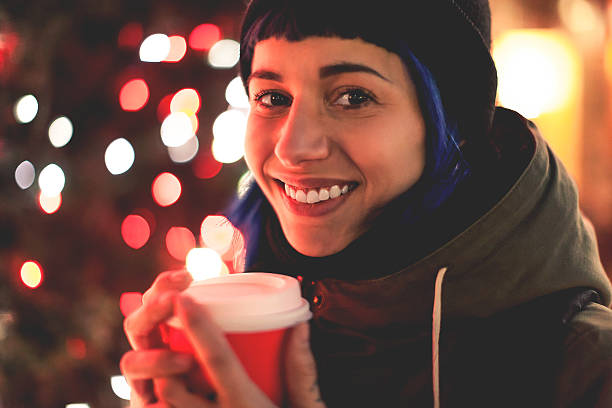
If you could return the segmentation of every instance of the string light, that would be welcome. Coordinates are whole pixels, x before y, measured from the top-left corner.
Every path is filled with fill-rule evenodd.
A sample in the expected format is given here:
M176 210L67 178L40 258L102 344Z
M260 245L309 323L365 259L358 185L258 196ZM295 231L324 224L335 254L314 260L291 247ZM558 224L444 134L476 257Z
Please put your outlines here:
M190 273L195 281L198 281L219 276L227 271L227 267L223 268L224 264L219 254L215 250L208 248L195 248L190 250L186 257L186 268Z
M215 159L210 148L199 151L201 152L197 155L193 163L193 171L196 176L201 179L209 179L214 177L219 173L223 166L223 164Z
M228 69L233 67L238 63L240 54L240 44L234 40L228 39L217 41L210 49L208 55L208 62L211 67L219 69Z
M135 153L133 148L129 141L123 138L118 138L109 144L105 152L105 164L109 172L114 175L118 175L127 172L133 165L135 158Z
M161 126L160 133L163 144L168 147L176 147L184 144L194 136L194 128L190 116L183 112L174 112L166 117Z
M200 109L201 105L201 100L199 94L195 89L190 88L182 89L175 93L171 100L170 105L170 109L171 113L182 112L189 116L197 114Z
M213 24L206 23L199 25L193 29L189 37L189 45L192 49L200 51L206 51L210 49L213 45L221 39L221 31L219 27Z
M162 62L169 54L171 45L170 40L166 34L156 33L145 38L141 44L139 54L141 61L146 62Z
M121 294L120 299L120 309L123 316L126 317L136 310L142 306L142 294L138 292L126 292Z
M149 89L147 84L142 78L135 78L137 79L132 79L126 82L122 87L119 94L119 102L122 109L126 111L137 111L143 108L149 100Z
M39 175L38 182L40 189L43 194L48 197L54 197L59 195L62 191L65 185L65 176L63 171L56 163L51 163L41 170Z
M239 109L246 109L250 108L249 99L247 95L241 78L238 76L231 80L226 88L225 95L226 100L230 105L231 107Z
M143 29L141 24L137 22L131 22L122 27L119 33L118 38L118 46L125 48L136 48L141 43L143 35Z
M208 215L203 221L201 225L201 236L203 241L206 246L213 249L221 255L225 254L231 247L234 235L235 228L226 217L219 215Z
M184 57L186 53L187 47L186 41L184 37L178 35L174 35L169 37L170 44L170 48L169 52L167 56L162 62L174 63L179 62Z
M20 276L23 284L30 288L34 289L40 286L42 282L43 278L43 272L41 266L35 261L30 260L23 263L20 272Z
M151 231L149 224L142 216L135 214L131 214L125 217L121 225L121 235L125 243L130 247L134 249L138 249L144 246L148 241Z
M176 163L185 163L190 161L197 155L199 148L199 140L195 135L184 144L180 146L174 147L167 147L169 156L172 161Z
M168 230L165 239L166 247L170 255L177 260L184 262L189 251L193 249L196 245L195 237L189 229L184 227L173 227Z
M32 121L36 116L38 112L38 102L35 96L31 94L29 94L22 97L15 103L13 111L15 118L17 122L22 124L26 124Z
M152 186L152 194L155 201L159 206L166 207L172 205L178 200L181 194L182 190L181 184L178 178L173 173L165 172L158 175L154 180Z
M212 152L215 159L220 162L225 163L232 163L241 159L244 154L244 141L246 130L247 117L243 112L235 109L230 109L220 114L213 123L213 135Z
M27 189L34 183L35 177L35 169L32 163L26 160L18 165L15 171L15 180L18 186L23 190Z
M54 120L50 125L48 131L49 140L54 147L60 148L66 145L71 139L73 135L73 126L71 120L64 116L61 116Z
M47 196L41 191L38 196L38 203L41 209L47 214L52 214L58 211L61 206L62 202L62 197L61 193L54 196Z
M120 375L110 377L111 387L115 395L122 399L126 400L130 400L131 393L131 389L125 378Z

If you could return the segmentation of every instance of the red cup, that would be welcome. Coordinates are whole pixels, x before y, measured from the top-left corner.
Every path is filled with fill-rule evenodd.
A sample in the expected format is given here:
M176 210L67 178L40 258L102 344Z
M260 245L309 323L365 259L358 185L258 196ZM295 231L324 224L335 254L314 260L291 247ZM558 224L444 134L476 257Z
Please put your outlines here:
M302 298L298 281L290 276L255 272L227 275L195 282L184 292L197 302L205 306L213 319L224 331L228 340L249 376L268 397L279 406L283 406L284 398L283 357L288 329L311 318L308 302ZM194 350L182 330L180 321L174 316L161 326L162 338L171 350L194 354ZM206 367L199 367L188 375L187 382L191 390L205 397L214 392L209 382Z

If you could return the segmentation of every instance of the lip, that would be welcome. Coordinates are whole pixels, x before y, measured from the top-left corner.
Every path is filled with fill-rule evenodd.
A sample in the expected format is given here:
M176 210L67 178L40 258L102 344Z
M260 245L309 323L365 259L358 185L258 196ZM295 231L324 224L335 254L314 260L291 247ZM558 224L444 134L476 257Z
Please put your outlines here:
M285 207L292 213L296 215L308 217L321 217L333 212L343 205L352 193L342 195L334 199L323 201L313 204L301 203L289 197L285 194L284 183L295 187L308 188L312 188L329 187L335 185L357 185L357 183L331 179L313 179L289 180L283 181L275 179L274 183Z

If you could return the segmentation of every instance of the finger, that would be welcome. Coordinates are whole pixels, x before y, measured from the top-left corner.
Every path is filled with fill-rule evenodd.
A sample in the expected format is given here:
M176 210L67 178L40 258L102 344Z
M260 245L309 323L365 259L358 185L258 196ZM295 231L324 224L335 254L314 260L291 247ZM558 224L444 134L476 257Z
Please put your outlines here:
M158 325L172 316L173 312L173 300L179 291L171 291L152 299L127 317L124 321L124 330L129 341L133 349L137 350L161 346L158 336Z
M187 372L193 366L195 362L192 356L188 354L174 352L167 350L143 350L139 351L129 351L124 354L120 362L120 368L125 377L133 380L154 378L180 374Z
M200 397L189 392L183 382L173 377L154 379L154 385L155 393L160 400L169 404L169 406L178 407L201 408L216 408L217 404L212 402L206 401Z
M153 298L166 291L181 291L187 288L192 281L193 280L191 275L185 268L180 270L166 271L159 274L151 286L143 295L143 302L144 304L148 303L151 298Z
M317 378L317 373L315 360L310 348L309 337L309 324L305 322L294 327L289 334L285 361L287 393L291 408L322 407L326 407L321 398Z
M146 406L148 402L154 401L153 386L152 381L136 380L131 380L126 377L127 382L130 388L130 408L142 408Z
M176 301L176 314L183 324L187 336L196 351L196 357L207 372L211 382L221 398L225 390L244 390L248 388L256 388L248 376L227 340L221 329L211 318L204 307L195 303L192 299L186 296L177 296Z

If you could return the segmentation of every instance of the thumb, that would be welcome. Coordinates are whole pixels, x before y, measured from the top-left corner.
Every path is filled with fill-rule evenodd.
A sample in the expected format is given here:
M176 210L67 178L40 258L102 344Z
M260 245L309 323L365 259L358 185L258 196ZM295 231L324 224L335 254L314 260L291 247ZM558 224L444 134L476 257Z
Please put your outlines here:
M293 328L290 334L287 345L286 364L285 362L286 373L287 395L289 402L289 406L293 408L324 408L326 407L321 398L317 378L317 373L315 360L310 348L309 339L309 326L306 321Z

